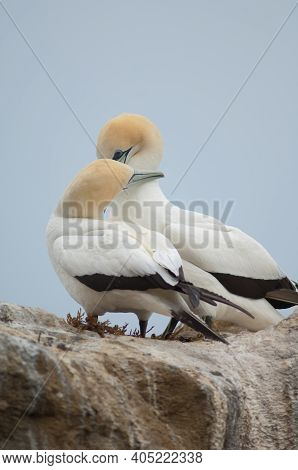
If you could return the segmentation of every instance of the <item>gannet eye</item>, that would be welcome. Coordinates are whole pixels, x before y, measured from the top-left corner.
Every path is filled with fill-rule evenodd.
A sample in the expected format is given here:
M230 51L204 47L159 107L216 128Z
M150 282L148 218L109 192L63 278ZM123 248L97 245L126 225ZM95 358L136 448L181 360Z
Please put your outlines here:
M116 150L113 156L113 160L117 160L116 161L120 160L124 152L120 150Z

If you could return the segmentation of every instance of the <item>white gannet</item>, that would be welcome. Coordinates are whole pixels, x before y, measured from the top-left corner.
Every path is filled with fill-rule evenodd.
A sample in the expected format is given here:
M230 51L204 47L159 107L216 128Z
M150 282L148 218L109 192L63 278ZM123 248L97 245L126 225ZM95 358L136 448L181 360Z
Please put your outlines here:
M137 223L165 234L176 247L183 260L184 271L188 280L196 285L197 279L202 279L201 286L220 294L251 312L256 319L253 320L222 304L213 310L205 305L199 306L198 311L201 315L229 321L254 331L258 330L279 322L282 317L276 309L286 308L298 303L298 295L296 286L282 271L266 249L255 240L237 228L225 225L212 217L184 210L170 203L162 192L157 181L153 181L147 184L132 187L124 194L119 194L113 205L111 220L122 219ZM97 157L127 163L136 170L156 171L159 167L163 152L162 138L157 127L145 117L132 114L122 114L107 122L99 134L97 144ZM137 211L135 206L127 202L137 200L142 209ZM201 270L205 271L206 276L202 276Z
M139 184L164 176L159 172L136 172L127 165L110 160L96 160L83 169L79 173L66 189L62 198L50 219L47 228L47 238L49 255L58 276L68 292L85 310L89 317L101 315L107 312L133 312L139 316L141 336L145 336L148 320L153 311L173 318L184 323L208 336L226 342L192 312L181 293L187 296L191 305L196 306L202 301L214 305L218 302L230 302L185 281L181 259L177 251L169 241L160 233L155 234L147 229L122 222L110 222L104 219L104 212L110 202L118 193L134 184Z

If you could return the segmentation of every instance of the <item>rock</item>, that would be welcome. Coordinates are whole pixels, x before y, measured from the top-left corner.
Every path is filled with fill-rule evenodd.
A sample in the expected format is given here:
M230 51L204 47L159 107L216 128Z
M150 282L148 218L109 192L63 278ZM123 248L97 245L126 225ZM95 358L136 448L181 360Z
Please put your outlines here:
M228 335L229 346L213 341L199 341L188 343L135 338L127 336L102 338L94 332L76 330L61 318L37 308L29 308L1 303L0 308L1 359L0 428L1 445L6 449L280 449L295 449L297 444L298 400L297 336L298 322L297 314L281 322L278 326L257 333L243 332Z

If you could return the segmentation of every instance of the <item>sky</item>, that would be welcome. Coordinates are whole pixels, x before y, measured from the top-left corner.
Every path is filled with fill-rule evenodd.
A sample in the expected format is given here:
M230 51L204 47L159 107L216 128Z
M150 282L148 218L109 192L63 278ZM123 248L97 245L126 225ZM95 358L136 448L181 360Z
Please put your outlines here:
M48 258L45 239L46 224L64 189L82 167L95 158L95 142L99 130L107 120L122 112L143 114L155 122L163 135L165 150L162 168L166 175L161 185L170 199L188 203L194 200L203 200L212 216L217 203L223 208L230 201L234 201L227 222L249 233L267 248L289 276L298 280L297 249L298 100L298 63L297 58L298 8L288 17L296 0L150 0L25 0L0 0L0 106L1 154L0 191L1 200L0 299L8 302L42 308L63 316L68 312L75 313L77 306L64 289L53 270ZM136 326L134 315L114 315L107 316L113 323L129 321L131 328ZM205 141L204 148L173 194L173 190ZM155 315L150 324L159 328L168 321Z

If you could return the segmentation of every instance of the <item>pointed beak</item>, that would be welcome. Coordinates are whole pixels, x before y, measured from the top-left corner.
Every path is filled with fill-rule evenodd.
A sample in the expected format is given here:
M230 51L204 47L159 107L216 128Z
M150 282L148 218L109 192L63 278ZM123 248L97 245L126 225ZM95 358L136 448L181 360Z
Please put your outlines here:
M141 181L148 181L164 177L164 174L161 172L135 172L129 181L127 185L128 186Z
M113 160L115 160L117 161L125 164L127 160L129 152L131 151L132 147L130 147L130 148L124 151L119 151L115 152L114 157L113 155Z

